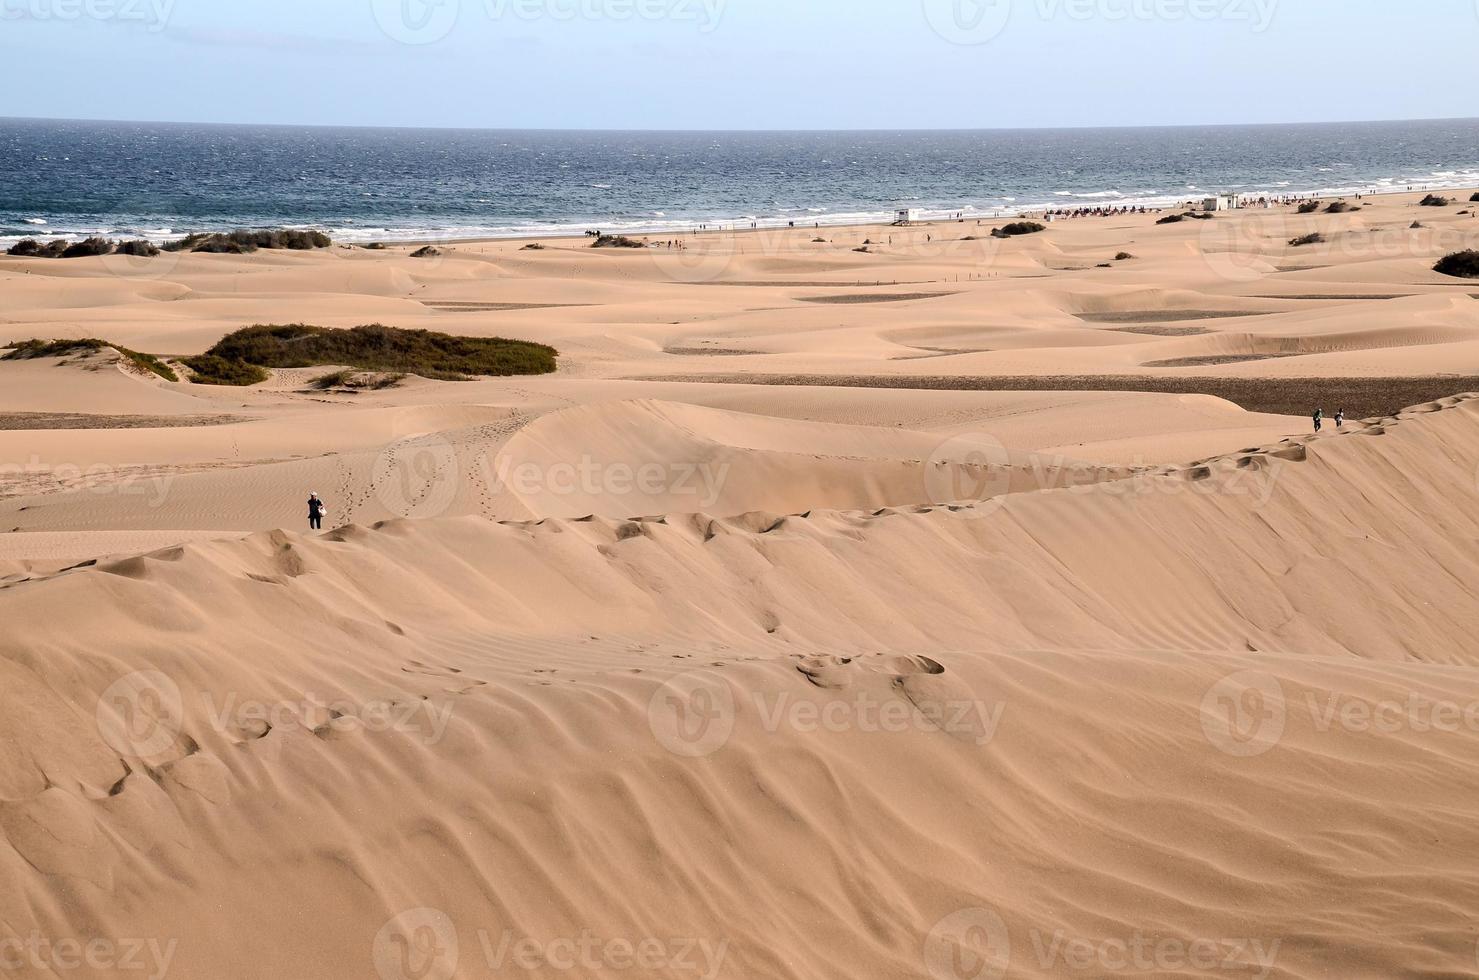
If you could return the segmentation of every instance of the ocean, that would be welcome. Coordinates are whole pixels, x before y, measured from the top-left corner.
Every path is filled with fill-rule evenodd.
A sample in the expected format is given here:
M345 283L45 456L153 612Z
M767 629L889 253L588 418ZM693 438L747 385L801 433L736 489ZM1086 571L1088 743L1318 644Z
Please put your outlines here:
M335 128L0 119L0 246L25 237L128 236L163 240L192 231L266 227L317 227L343 242L578 234L585 230L662 233L704 225L725 227L838 225L887 220L900 208L918 208L925 217L984 217L1057 207L1173 204L1205 194L1330 194L1479 185L1479 120L1119 129L863 132L595 132Z

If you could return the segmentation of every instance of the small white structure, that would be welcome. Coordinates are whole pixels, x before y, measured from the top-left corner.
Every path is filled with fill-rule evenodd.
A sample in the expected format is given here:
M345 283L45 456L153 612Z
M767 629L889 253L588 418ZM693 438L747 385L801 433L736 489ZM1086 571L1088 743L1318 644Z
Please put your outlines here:
M1235 198L1223 196L1205 198L1203 202L1203 210L1209 212L1229 210L1237 209L1237 202Z
M920 221L920 209L899 209L896 213L896 224L911 224Z

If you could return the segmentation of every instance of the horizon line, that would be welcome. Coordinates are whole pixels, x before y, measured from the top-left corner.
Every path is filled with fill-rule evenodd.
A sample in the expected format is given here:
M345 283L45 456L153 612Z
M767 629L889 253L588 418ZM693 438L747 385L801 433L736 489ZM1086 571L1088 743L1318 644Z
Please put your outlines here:
M716 128L691 129L678 127L628 128L496 126L415 126L388 124L307 123L297 122L234 122L187 120L102 118L51 116L0 115L3 122L73 123L310 129L397 130L440 132L617 133L690 134L871 133L936 133L1025 132L1247 128L1459 122L1479 122L1479 117L1413 117L1398 119L1347 119L1271 122L1171 123L1153 124L963 127L898 127Z

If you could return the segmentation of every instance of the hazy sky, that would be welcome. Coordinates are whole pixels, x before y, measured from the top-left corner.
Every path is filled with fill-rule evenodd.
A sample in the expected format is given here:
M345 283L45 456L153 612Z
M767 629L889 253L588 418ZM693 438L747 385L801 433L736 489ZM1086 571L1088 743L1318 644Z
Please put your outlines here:
M0 115L110 119L536 128L950 128L1176 124L1458 117L1474 115L1479 43L1479 0L0 0L0 50L9 80L0 91Z

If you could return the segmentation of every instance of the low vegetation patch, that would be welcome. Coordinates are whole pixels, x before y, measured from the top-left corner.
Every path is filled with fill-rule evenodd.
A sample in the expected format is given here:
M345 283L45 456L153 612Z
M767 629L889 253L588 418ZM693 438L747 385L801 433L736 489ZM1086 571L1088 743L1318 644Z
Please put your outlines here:
M1467 250L1447 255L1435 265L1434 269L1441 274L1464 278L1479 279L1479 251L1473 250Z
M1449 198L1431 194L1427 194L1419 203L1420 206L1437 207L1446 207L1453 203Z
M153 257L159 255L161 251L159 247L146 240L140 239L138 240L124 241L119 243L115 249L116 254L141 257Z
M1319 201L1312 200L1301 203L1297 209L1297 213L1301 215L1310 214L1319 211L1321 205Z
M1415 220L1410 224L1409 228L1413 230L1421 229L1425 227L1421 222Z
M1290 240L1289 245L1293 247L1299 247L1307 245L1324 243L1326 240L1322 234L1318 232L1314 232Z
M227 335L201 357L184 361L193 371L211 378L256 378L252 381L226 380L209 383L248 384L267 378L266 368L301 368L322 365L348 365L359 370L418 375L439 380L466 380L472 376L504 376L552 373L556 367L557 350L541 344L497 338L458 337L424 330L408 330L374 324L343 330L300 324L251 326ZM227 365L239 365L243 370L229 369Z
M535 242L523 246L522 250L545 250L546 246L541 243Z
M260 366L222 357L210 353L182 359L182 363L192 372L190 379L193 383L228 386L248 386L265 381L270 377L270 373Z
M599 235L592 244L591 248L646 248L645 243L624 235Z
M8 255L20 257L47 258L74 258L104 256L112 254L151 257L159 254L159 248L146 240L139 240L119 242L95 236L73 243L62 239L43 243L30 238L18 242L7 250Z
M1156 225L1164 225L1182 222L1185 220L1182 214L1170 214L1156 220Z
M1126 251L1122 251L1116 254L1115 259L1117 261L1123 261L1132 259L1136 256Z
M44 243L31 239L25 239L18 242L7 250L8 255L19 257L48 258L60 258L67 245L66 241L56 241Z
M1326 213L1336 214L1349 212L1353 209L1352 205L1344 201L1336 201L1329 204L1325 209Z
M1046 230L1044 225L1034 221L1021 221L1008 224L992 231L992 237L1003 238L1031 234Z
M2 359L9 360L19 360L36 358L63 357L81 353L89 353L111 348L119 353L130 367L140 373L151 373L171 382L176 382L180 379L171 367L155 355L139 352L96 338L77 339L31 340L17 342L5 345L13 349Z
M262 249L308 250L331 247L332 241L327 235L315 230L298 230L266 229L262 230L238 230L227 233L195 233L165 245L164 250L174 252L197 252L227 254L246 254Z
M431 245L426 245L410 254L410 258L434 258L442 255L441 250Z
M310 385L315 389L326 390L340 388L354 391L381 390L393 387L405 379L406 375L402 373L368 372L346 369L327 374L313 380Z

